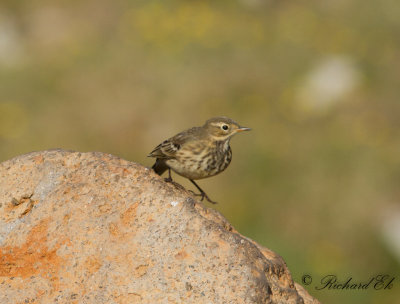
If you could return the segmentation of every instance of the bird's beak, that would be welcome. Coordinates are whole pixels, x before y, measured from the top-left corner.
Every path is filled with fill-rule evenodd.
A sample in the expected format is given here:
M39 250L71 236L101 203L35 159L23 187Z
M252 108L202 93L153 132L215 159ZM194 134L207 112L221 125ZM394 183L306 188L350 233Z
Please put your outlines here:
M252 130L250 129L252 128L245 127L241 127L237 129L237 132L248 131Z

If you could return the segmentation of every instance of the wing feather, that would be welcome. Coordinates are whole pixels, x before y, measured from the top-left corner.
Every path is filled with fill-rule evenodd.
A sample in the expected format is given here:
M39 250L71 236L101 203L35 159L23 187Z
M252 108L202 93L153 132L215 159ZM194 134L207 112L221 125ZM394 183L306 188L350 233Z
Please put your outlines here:
M152 150L148 156L153 157L164 159L168 159L175 158L176 153L180 150L183 145L190 141L198 139L201 132L201 127L195 127L180 133L164 141Z

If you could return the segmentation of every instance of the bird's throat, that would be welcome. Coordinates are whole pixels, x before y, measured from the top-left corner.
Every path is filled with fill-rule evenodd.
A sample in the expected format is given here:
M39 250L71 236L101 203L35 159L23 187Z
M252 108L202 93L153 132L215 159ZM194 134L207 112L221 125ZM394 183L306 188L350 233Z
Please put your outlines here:
M229 146L230 140L228 137L228 139L220 141L216 141L216 150L223 153L223 154L227 152L229 150Z

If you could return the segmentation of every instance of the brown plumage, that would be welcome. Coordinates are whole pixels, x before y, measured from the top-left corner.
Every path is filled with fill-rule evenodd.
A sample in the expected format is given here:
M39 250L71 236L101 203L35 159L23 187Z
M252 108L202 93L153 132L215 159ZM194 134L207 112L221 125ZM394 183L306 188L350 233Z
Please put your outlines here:
M209 119L202 127L194 127L178 134L164 141L153 150L148 156L157 158L152 168L157 174L161 175L168 169L169 175L168 181L172 181L170 171L171 169L178 174L189 179L200 191L201 201L205 198L209 201L213 203L206 194L194 181L195 180L213 176L225 170L229 165L232 158L232 153L229 144L230 138L238 132L251 130L248 128L239 126L236 122L229 118L225 117L217 117Z

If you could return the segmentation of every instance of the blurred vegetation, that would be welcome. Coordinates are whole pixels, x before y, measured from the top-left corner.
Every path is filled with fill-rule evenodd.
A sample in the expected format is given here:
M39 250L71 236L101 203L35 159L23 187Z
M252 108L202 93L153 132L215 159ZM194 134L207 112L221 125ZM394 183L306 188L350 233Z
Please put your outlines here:
M393 249L397 245L386 242L382 228L388 215L399 210L400 152L400 7L395 0L299 1L248 0L234 1L108 1L104 0L60 1L23 1L3 0L0 7L0 157L2 161L23 153L57 147L82 151L104 151L150 166L153 161L145 157L160 141L188 127L199 125L212 116L225 115L253 128L252 132L237 136L232 141L234 156L232 164L224 174L199 182L209 195L220 203L216 206L239 231L283 255L296 281L301 282L302 274L311 274L315 281L327 274L335 274L343 280L351 276L357 281L364 281L381 272L397 277L390 291L317 291L313 285L306 288L323 303L395 303L400 297L399 279L400 257ZM184 179L177 177L178 181L192 189Z

